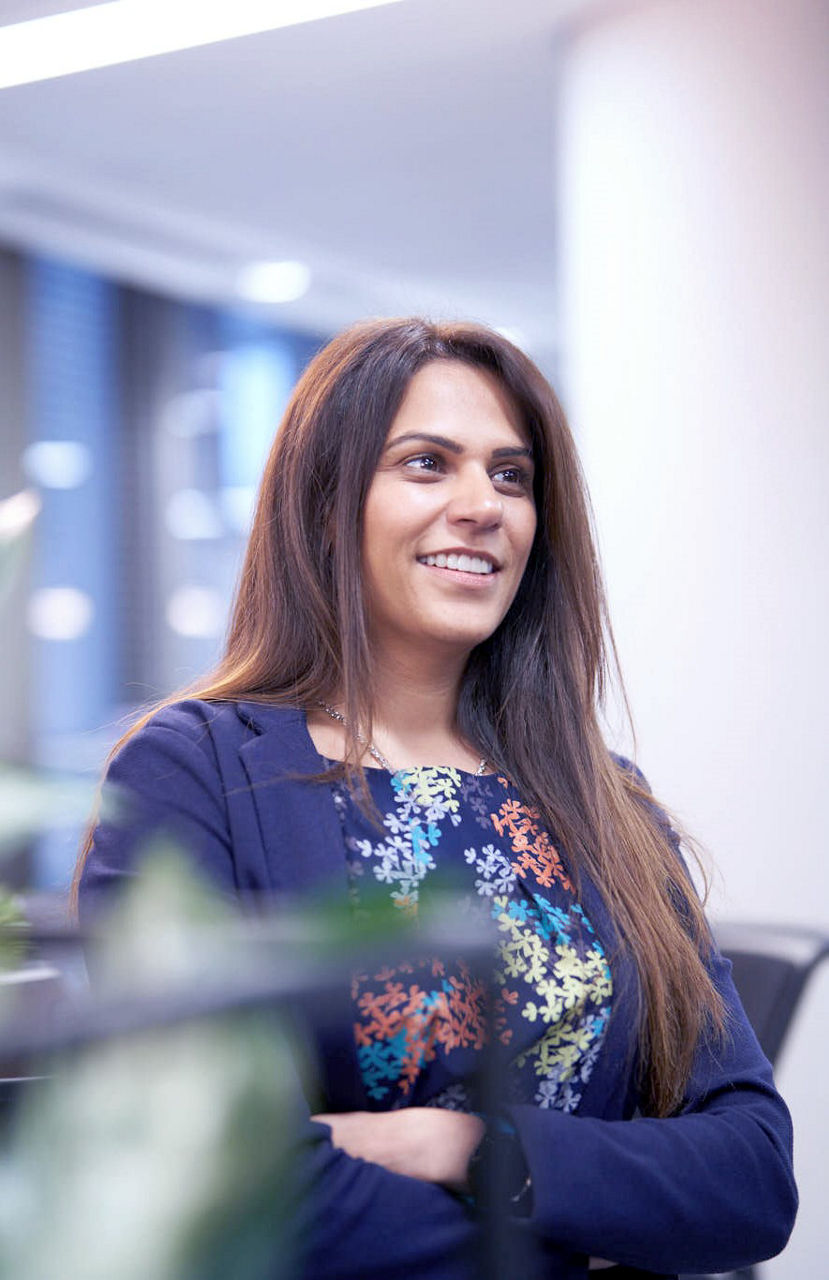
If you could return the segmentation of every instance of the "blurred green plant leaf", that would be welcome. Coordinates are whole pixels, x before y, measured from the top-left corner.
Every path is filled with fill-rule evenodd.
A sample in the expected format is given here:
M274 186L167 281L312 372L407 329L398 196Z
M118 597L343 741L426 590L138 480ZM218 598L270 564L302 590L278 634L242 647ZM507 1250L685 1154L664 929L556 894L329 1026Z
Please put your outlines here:
M31 534L32 527L41 507L40 499L33 490L24 490L0 502L0 603L9 593L21 566Z
M6 1158L0 1166L0 1277L4 1280L246 1280L287 1280L293 1273L291 1162L295 1117L302 1112L291 1044L270 1015L243 1013L110 1040L64 1059L21 1109ZM100 954L123 1000L152 989L207 982L226 974L227 956L222 945L204 949L197 940L235 917L229 905L207 888L171 850L159 846L104 930Z
M110 1042L64 1063L55 1076L37 1087L17 1121L14 1146L0 1173L0 1275L6 1280L200 1280L262 1280L289 1275L288 1222L279 1220L290 1175L288 1141L296 1097L288 1086L293 1074L288 1048L266 1024L248 1015Z
M49 828L70 827L83 822L89 814L94 800L96 784L93 780L66 775L51 775L0 763L0 856L17 848L26 840Z
M16 896L0 885L0 973L17 967L25 955L28 943L26 932L28 926Z
M236 903L222 897L208 880L202 877L172 840L158 837L140 852L141 875L108 915L97 942L95 970L105 991L122 990L128 994L203 984L212 977L222 979L254 962L250 954L239 950L231 930L239 915Z

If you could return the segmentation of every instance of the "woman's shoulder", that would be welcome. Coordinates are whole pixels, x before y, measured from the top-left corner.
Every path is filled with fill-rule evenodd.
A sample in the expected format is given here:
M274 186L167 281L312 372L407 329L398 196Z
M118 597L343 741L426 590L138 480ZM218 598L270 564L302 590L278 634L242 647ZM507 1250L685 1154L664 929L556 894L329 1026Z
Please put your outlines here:
M136 732L155 734L174 733L198 742L206 738L238 740L240 744L250 737L282 729L287 732L304 723L304 712L297 707L269 702L229 699L214 699L191 697L164 704L147 715Z
M646 776L633 760L621 754L611 751L610 756L617 767L627 780L643 791L651 795L651 788Z
M121 778L131 785L143 775L159 784L177 776L182 780L185 773L198 776L204 782L214 779L216 785L233 783L250 751L261 752L256 743L261 743L268 757L289 760L302 756L307 737L304 727L304 713L296 707L242 700L220 700L191 697L164 704L135 722L116 745L106 772L108 779Z
M237 700L186 698L160 706L132 727L117 746L106 770L105 783L142 798L142 803L156 809L206 806L216 801L223 810L231 802L237 809L248 802L251 781L289 773L292 763L301 760L305 741L303 713L296 708Z

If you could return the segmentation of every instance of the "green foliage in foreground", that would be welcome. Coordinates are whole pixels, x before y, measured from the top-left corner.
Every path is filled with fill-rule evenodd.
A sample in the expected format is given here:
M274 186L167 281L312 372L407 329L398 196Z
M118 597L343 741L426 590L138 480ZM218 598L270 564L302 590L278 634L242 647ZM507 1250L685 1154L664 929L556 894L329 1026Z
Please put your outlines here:
M27 923L14 894L0 886L0 973L16 968L24 957L27 947Z
M20 1111L0 1169L0 1277L4 1280L229 1280L274 1280L292 1275L290 1147L299 1094L290 1044L271 1017L247 1013L176 1025L169 1029L111 1039L49 1065L50 1078L35 1085ZM171 854L158 854L110 923L101 944L106 999L175 991L225 975L230 959L221 945L206 949L198 944L199 930L231 913Z
M20 575L20 571L29 549L33 526L40 509L40 499L33 490L24 490L0 502L0 603L9 594Z
M62 828L82 824L92 809L96 783L87 779L65 775L44 773L0 763L0 856L16 851L27 839L51 828Z

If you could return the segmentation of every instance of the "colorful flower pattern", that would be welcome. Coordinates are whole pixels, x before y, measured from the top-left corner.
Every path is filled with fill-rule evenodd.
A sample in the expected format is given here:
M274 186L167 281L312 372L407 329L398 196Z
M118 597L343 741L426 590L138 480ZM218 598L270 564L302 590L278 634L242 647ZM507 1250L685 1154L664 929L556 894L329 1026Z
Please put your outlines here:
M395 908L413 917L431 888L460 887L459 910L488 913L498 933L493 1024L510 1100L575 1112L600 1051L611 1009L612 980L605 952L579 902L555 845L536 812L524 804L506 779L494 776L474 777L451 768L424 767L396 772L368 771L374 801L383 817L382 834L340 785L333 792L343 827L352 900L358 911L369 911L378 886L386 886ZM474 1079L487 1038L487 990L464 962L421 958L376 972L352 975L357 1053L368 1097L377 1110L415 1104L466 1110L475 1108Z

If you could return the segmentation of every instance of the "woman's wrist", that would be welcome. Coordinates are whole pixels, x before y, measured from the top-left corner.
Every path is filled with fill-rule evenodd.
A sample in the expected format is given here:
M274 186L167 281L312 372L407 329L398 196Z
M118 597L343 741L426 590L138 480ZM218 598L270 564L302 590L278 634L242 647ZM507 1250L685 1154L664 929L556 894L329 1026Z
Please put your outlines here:
M532 1179L520 1141L514 1129L508 1122L497 1118L488 1124L480 1142L470 1158L467 1177L470 1193L477 1206L488 1210L492 1209L516 1217L528 1217L532 1208Z
M386 1112L357 1112L315 1115L314 1119L330 1126L333 1144L352 1156L378 1164L393 1172L444 1185L455 1192L467 1190L469 1162L484 1133L484 1122L476 1115L421 1106Z

